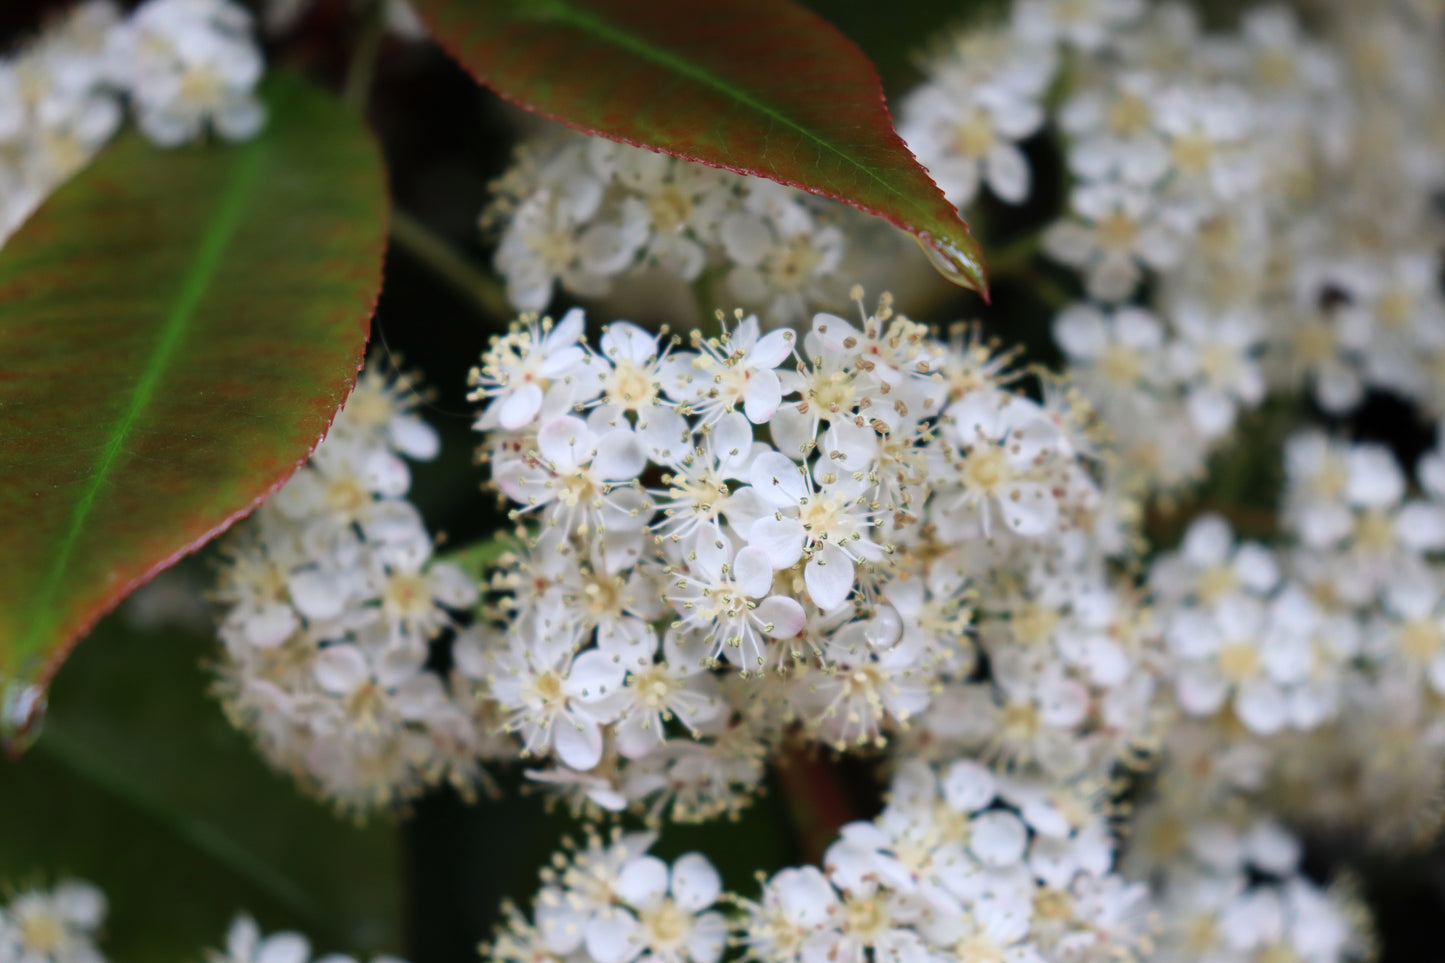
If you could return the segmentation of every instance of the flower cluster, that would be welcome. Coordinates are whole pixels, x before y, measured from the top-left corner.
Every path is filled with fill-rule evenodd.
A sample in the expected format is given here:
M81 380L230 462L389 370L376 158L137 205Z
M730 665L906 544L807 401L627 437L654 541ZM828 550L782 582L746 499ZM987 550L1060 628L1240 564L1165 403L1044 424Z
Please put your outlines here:
M1166 770L1190 772L1194 792L1203 797L1263 799L1300 820L1335 827L1344 825L1393 842L1429 839L1440 823L1439 791L1445 784L1445 731L1433 708L1445 691L1445 495L1438 483L1444 448L1421 458L1414 494L1391 452L1377 445L1344 443L1313 430L1297 433L1285 444L1286 483L1281 511L1286 543L1277 547L1237 541L1224 519L1207 514L1192 523L1179 549L1156 558L1149 578L1168 644L1167 672L1178 708L1199 723L1169 735Z
M708 799L710 785L754 778L758 751L797 721L805 734L839 748L879 745L925 711L945 681L960 683L936 728L983 728L988 743L1002 718L1017 721L1005 748L1010 757L1046 757L1060 770L1108 762L1142 725L1151 687L1135 685L1148 641L1128 595L1111 589L1100 546L1110 540L1109 504L1079 453L1088 440L1065 397L1041 404L1010 388L1009 358L964 334L944 343L891 309L886 298L856 326L836 315L818 314L801 345L791 329L761 335L756 318L742 317L716 337L695 336L688 349L623 321L605 327L596 350L584 344L580 309L559 321L530 318L496 341L472 376L494 484L534 531L496 573L497 605L459 644L458 667L484 683L529 756L554 758L564 769L545 778L577 785L606 809L683 791ZM994 682L964 685L978 673L967 584L989 585L987 652Z
M864 216L770 181L733 174L642 149L578 135L566 135L552 142L532 145L497 185L497 196L482 222L503 224L494 265L506 281L509 300L521 311L544 311L558 285L573 296L594 297L609 293L616 279L660 276L684 283L718 279L729 301L754 308L769 326L805 321L815 309L841 303L847 291L844 226L855 229Z
M1093 795L1052 782L1002 776L969 759L938 767L910 761L894 776L888 805L873 821L848 824L825 855L823 868L786 869L765 882L760 901L744 903L741 940L747 958L764 963L815 963L826 960L938 963L949 960L1133 960L1149 945L1148 889L1113 872L1114 844L1109 818Z
M722 895L721 877L706 857L694 852L679 857L671 866L648 851L657 838L654 833L615 834L608 840L592 835L580 847L561 855L542 874L543 886L536 897L531 921L516 906L505 906L506 922L492 945L483 947L483 955L496 963L631 963L718 963L727 945L730 927L726 918L716 907Z
M49 889L24 889L0 907L0 963L106 963L95 939L108 909L104 893L86 881L66 880ZM207 963L309 963L312 959L309 941L301 934L287 931L265 936L251 916L239 913L228 930L224 951L207 951ZM335 953L315 958L315 963L358 963L353 956ZM370 963L406 963L396 956L384 955L373 957Z
M81 167L117 130L122 120L122 98L129 98L140 127L155 143L170 145L194 138L209 126L224 138L243 139L254 135L264 123L264 110L252 92L263 70L261 53L250 33L250 14L234 0L148 0L125 18L109 0L86 0L16 54L0 58L0 243L11 234L55 187Z
M302 934L292 931L285 931L264 935L253 918L241 913L233 921L227 933L224 950L207 952L206 963L309 963L313 959L310 941ZM315 957L315 963L358 963L355 957L338 953ZM406 963L398 957L387 955L372 957L371 963Z
M1373 941L1368 919L1346 879L1325 890L1306 876L1300 868L1302 849L1298 839L1281 825L1239 809L1206 812L1193 805L1182 810L1167 804L1154 804L1140 812L1123 868L1149 878L1160 927L1151 960L1166 963L1207 960L1211 963L1247 963L1264 960L1296 960L1311 963L1341 963L1373 959Z
M968 204L982 182L1004 201L1019 202L1029 193L1029 167L1017 144L1043 127L1045 92L1062 91L1052 117L1073 182L1068 215L1042 237L1047 254L1078 271L1090 302L1066 308L1056 321L1056 336L1080 385L1114 431L1121 458L1144 487L1173 488L1200 475L1207 455L1233 429L1239 411L1259 405L1267 391L1307 391L1324 410L1341 415L1356 407L1370 388L1395 392L1438 412L1445 315L1439 272L1443 234L1430 200L1445 183L1436 93L1445 77L1440 47L1408 4L1333 4L1319 36L1310 36L1286 7L1270 5L1247 12L1237 32L1207 34L1184 5L1130 1L1077 3L1017 0L1009 26L962 33L928 61L929 81L908 97L901 127L911 146L957 204Z
M22 889L0 907L0 963L103 963L104 959L96 944L96 932L103 922L107 907L104 895L89 883L67 879L51 889Z
M358 813L407 798L444 779L466 791L479 777L476 760L486 753L490 729L476 718L483 711L466 680L444 678L427 668L431 640L478 599L474 579L457 566L433 560L433 543L416 508L406 498L411 474L404 457L423 460L436 456L439 444L435 431L410 410L417 397L411 380L369 367L309 462L228 539L216 594L227 607L219 630L223 646L217 688L229 717L255 737L264 755L312 791Z

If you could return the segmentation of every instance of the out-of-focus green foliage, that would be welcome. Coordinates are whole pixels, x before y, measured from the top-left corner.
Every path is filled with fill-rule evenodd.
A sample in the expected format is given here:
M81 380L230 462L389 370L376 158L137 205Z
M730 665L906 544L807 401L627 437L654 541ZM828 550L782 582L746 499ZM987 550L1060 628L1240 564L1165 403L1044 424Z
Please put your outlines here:
M142 631L127 624L124 612L101 623L94 644L83 646L53 688L51 707L39 740L23 758L0 768L0 880L12 886L75 875L101 886L111 902L102 945L115 963L198 960L206 946L219 946L234 911L247 909L268 929L297 928L313 937L317 950L373 951L399 948L402 877L397 827L378 820L363 828L338 819L326 807L299 796L290 780L269 770L206 694L209 679L201 666L215 642L174 629Z

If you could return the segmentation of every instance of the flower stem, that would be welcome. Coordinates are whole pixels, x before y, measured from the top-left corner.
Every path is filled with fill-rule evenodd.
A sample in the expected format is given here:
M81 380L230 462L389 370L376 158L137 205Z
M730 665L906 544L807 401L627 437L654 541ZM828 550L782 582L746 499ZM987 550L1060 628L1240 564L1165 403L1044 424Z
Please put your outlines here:
M806 862L820 865L824 852L835 839L840 828L858 817L843 785L837 766L825 756L822 747L793 745L784 749L776 767L777 777L799 837L799 848Z
M382 2L376 0L367 7L362 17L359 34L349 60L342 96L344 103L356 113L365 115L377 61L385 33L385 21Z
M430 270L458 293L470 300L487 316L498 320L511 317L514 313L499 282L476 266L449 244L419 221L399 209L392 211L390 234L395 245Z

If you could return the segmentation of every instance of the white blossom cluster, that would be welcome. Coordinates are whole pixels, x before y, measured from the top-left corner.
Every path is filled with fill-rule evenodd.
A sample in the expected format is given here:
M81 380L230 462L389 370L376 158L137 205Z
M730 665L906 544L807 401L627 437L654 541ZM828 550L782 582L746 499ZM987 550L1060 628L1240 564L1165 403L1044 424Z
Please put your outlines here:
M1246 12L1234 33L1205 33L1186 5L1125 0L1070 3L1016 0L1008 26L978 28L955 37L927 61L929 80L905 101L900 128L924 165L957 204L968 205L982 183L1003 200L1018 204L1030 193L1030 170L1018 142L1047 128L1060 138L1071 183L1068 215L1041 238L1044 252L1078 272L1090 302L1065 308L1055 323L1056 336L1080 385L1112 428L1121 457L1145 487L1174 488L1201 475L1206 456L1232 431L1240 411L1259 405L1268 391L1306 391L1321 408L1337 416L1356 408L1370 388L1394 392L1439 412L1445 307L1438 276L1445 233L1431 201L1445 185L1445 143L1437 95L1445 81L1443 49L1424 12L1406 3L1328 3L1321 34L1310 35L1286 6L1271 3Z
M1154 963L1255 963L1259 961L1288 960L1310 963L1369 960L1374 957L1373 936L1366 916L1346 879L1324 889L1300 870L1302 850L1299 840L1280 824L1241 809L1204 812L1195 803L1189 816L1166 804L1154 803L1139 814L1124 862L1125 871L1149 879L1158 927L1156 948L1148 958Z
M490 727L476 717L485 710L464 678L445 678L428 668L431 640L478 600L475 581L457 566L433 559L433 543L416 508L406 498L411 475L405 458L430 460L440 448L437 433L411 410L417 397L411 381L369 366L310 461L229 537L215 595L227 606L219 631L223 646L216 688L233 723L254 735L263 754L313 792L357 814L408 799L426 787L446 780L465 791L479 779L478 759L489 751Z
M107 903L103 893L87 882L65 879L49 889L34 887L18 890L0 908L0 963L104 963L105 958L96 944L97 932L106 917Z
M684 855L671 866L645 853L653 834L616 835L608 844L597 839L544 873L531 921L511 907L506 924L486 954L497 963L630 963L637 958L678 963L717 963L731 933L744 958L767 963L860 963L889 960L901 963L942 963L949 960L1047 961L1131 959L1148 944L1148 889L1112 873L1114 842L1107 818L1093 799L1063 791L1051 783L997 776L986 767L966 759L938 769L915 760L894 778L889 804L875 820L848 824L825 855L823 867L789 868L763 881L759 900L721 897L736 908L730 920L716 909L722 890L717 872L699 853Z
M1137 959L1149 946L1148 887L1127 881L1113 871L1114 843L1109 818L1093 795L1053 781L999 775L975 761L961 760L937 768L915 760L904 764L892 781L889 803L873 821L847 824L824 856L822 871L812 867L786 869L765 882L760 900L744 903L740 940L748 958L764 963L810 963L896 960L900 963L944 963L951 960L1047 961Z
M1285 447L1286 484L1280 516L1286 540L1276 547L1236 539L1221 516L1206 515L1193 522L1178 550L1156 558L1149 578L1170 654L1166 669L1179 711L1196 722L1168 735L1165 772L1189 773L1194 792L1206 798L1263 800L1297 819L1395 842L1425 842L1438 830L1442 814L1438 799L1445 784L1445 728L1436 709L1445 689L1445 447L1420 459L1413 488L1389 450L1375 444L1347 444L1310 429L1291 436Z
M816 309L844 303L851 275L844 272L845 227L855 226L864 216L768 180L743 176L609 141L572 134L530 146L496 186L497 197L482 221L502 225L494 266L506 281L508 298L519 311L545 311L557 287L574 296L595 297L609 293L616 281L658 274L683 282L718 282L718 300L741 304L757 311L767 326L805 322Z
M494 942L483 947L483 955L496 963L544 963L565 960L574 963L718 963L727 946L731 926L718 904L723 896L721 878L709 860L698 852L682 855L670 865L648 851L656 840L655 832L615 833L607 840L591 834L582 845L559 854L544 871L530 921L516 906L504 906L505 921Z
M169 146L194 138L209 128L226 139L248 139L261 129L266 113L252 92L263 71L262 55L252 35L250 13L235 0L147 0L126 17L111 0L85 0L15 54L0 58L0 244L18 227L52 190L87 162L119 128L127 98L140 127L153 142Z
M236 916L228 930L223 951L207 951L206 963L357 963L357 957L335 952L313 958L310 941L303 935L293 931L283 931L265 935L252 917L243 913ZM380 955L372 958L370 963L406 963L399 958L389 955Z
M1126 540L1080 450L1089 442L1065 396L1041 404L1011 389L1010 357L961 333L946 343L891 309L886 298L857 324L819 313L801 344L790 329L762 335L755 317L742 317L715 337L694 336L689 349L623 321L604 327L597 349L586 346L580 309L560 320L528 318L495 342L472 377L493 481L519 520L536 527L491 580L498 602L457 646L457 665L484 685L530 757L554 759L559 769L540 775L609 808L673 799L673 816L704 816L735 805L729 785L754 783L765 749L790 727L837 748L880 746L915 720L938 739L977 738L1009 757L1070 773L1111 762L1144 731L1152 693L1146 654L1155 643L1126 586L1112 587L1101 545ZM986 624L979 637L993 680L981 674L972 640L971 582L980 585Z
M107 899L95 885L79 880L65 880L48 889L34 888L22 889L0 906L0 963L106 963L106 958L97 945L98 932L107 914ZM313 958L309 940L299 933L287 931L264 936L254 919L243 913L237 915L227 933L224 950L206 952L207 963L314 963L357 963L356 957L335 953ZM370 963L406 963L398 957L379 954Z

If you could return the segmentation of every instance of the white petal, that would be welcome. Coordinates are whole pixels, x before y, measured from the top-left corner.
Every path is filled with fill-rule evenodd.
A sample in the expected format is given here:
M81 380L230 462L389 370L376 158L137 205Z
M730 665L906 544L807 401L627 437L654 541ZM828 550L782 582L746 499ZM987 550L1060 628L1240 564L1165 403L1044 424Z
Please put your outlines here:
M962 760L950 766L941 779L941 788L945 799L950 806L962 812L975 812L987 806L997 794L997 784L994 775L987 767L971 760Z
M767 555L774 569L779 570L791 567L801 558L805 534L801 524L797 519L785 517L780 519L769 516L758 520L748 532L748 545L763 550Z
M628 428L619 428L605 433L597 440L597 453L593 461L593 469L600 478L610 481L627 481L637 478L646 466L647 456L640 439Z
M718 461L724 466L733 463L741 463L751 452L754 433L751 423L744 415L734 412L730 412L722 416L713 427L711 439Z
M1021 820L1010 812L996 810L981 814L971 819L969 846L973 853L986 865L998 868L1013 865L1022 859L1027 842L1027 831Z
M466 609L475 603L478 597L478 588L474 579L457 566L444 563L436 563L430 568L427 575L428 586L435 600L448 608L457 609Z
M436 457L440 449L440 439L435 429L423 419L414 415L403 414L394 416L388 424L388 435L393 446L404 455L417 461L429 461Z
M1040 483L1027 482L1011 485L998 502L1006 524L1017 533L1029 537L1037 537L1052 530L1057 519L1058 506L1048 486Z
M764 599L753 612L754 617L763 625L766 634L774 638L789 638L795 636L803 627L806 621L806 614L801 604L794 599L785 596L775 595Z
M791 355L796 342L796 333L790 329L780 329L772 332L758 340L746 357L746 363L760 369L774 369Z
M1030 171L1027 161L1021 151L1012 144L997 143L988 155L986 177L989 186L999 198L1009 203L1018 204L1027 198L1030 188Z
M834 609L843 604L853 590L855 577L855 567L851 559L837 547L831 544L826 546L807 563L804 570L805 583L813 602L825 611Z
M782 399L781 383L776 373L770 370L762 370L753 374L744 390L744 410L749 420L756 424L767 423L777 411Z
M292 932L281 932L273 935L265 939L257 952L254 963L306 963L310 956L309 942L302 935Z
M505 429L514 431L526 426L533 420L542 407L543 391L536 383L528 383L510 391L494 403L497 421Z
M367 453L361 462L359 474L362 482L368 490L387 497L396 498L406 494L410 485L410 473L405 461L388 451L379 449Z
M619 908L611 908L600 913L587 922L585 934L585 942L587 951L596 963L626 963L636 957L643 948L636 919L629 913Z
M589 460L596 447L596 438L582 419L567 415L563 415L548 422L539 429L537 438L538 448L541 455L561 468L569 468Z
M331 645L318 652L313 663L313 672L318 685L327 692L342 695L352 692L371 678L371 671L368 661L359 648L350 644Z
M585 702L604 698L622 685L626 669L601 650L592 649L582 653L574 660L564 685L568 694Z
M645 364L657 356L656 339L638 326L626 321L617 321L609 325L600 340L600 346L604 355L616 362L625 360L640 364Z
M673 865L671 891L677 905L688 912L696 913L713 905L721 894L721 880L717 871L706 857L698 853L690 853L682 856Z
M578 715L574 717L563 717L553 725L554 748L559 760L571 768L584 772L596 766L601 758L603 745L602 734L598 724L588 717Z
M287 581L287 590L296 608L305 618L323 620L337 617L344 610L348 595L344 581L338 576L331 573L314 570L305 570L291 574Z
M669 871L666 863L655 856L643 855L628 861L619 872L616 889L620 897L634 907L640 909L648 909L656 906L663 896L667 894L669 885Z
M749 598L759 598L765 595L772 584L774 568L767 552L760 548L749 546L738 551L733 564L733 576L738 585Z
M753 463L749 472L749 481L766 502L780 508L794 507L807 493L806 483L800 473L797 464L785 455L775 451L769 451L759 456Z

